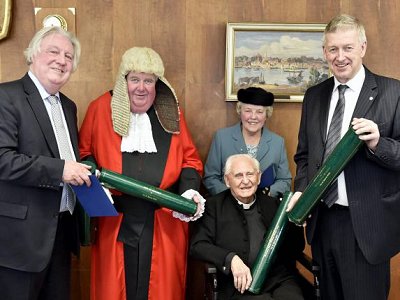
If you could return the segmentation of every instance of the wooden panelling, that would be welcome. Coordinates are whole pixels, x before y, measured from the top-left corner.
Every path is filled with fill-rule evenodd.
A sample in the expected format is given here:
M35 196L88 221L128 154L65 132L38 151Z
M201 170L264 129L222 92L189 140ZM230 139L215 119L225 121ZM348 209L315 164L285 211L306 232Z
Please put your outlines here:
M364 62L372 71L400 79L398 50L400 46L398 19L400 12L400 0L377 1L373 0L297 0L202 0L38 0L34 1L14 0L11 26L9 36L0 42L0 81L4 82L23 76L27 69L23 54L34 32L35 19L33 7L59 8L76 7L76 33L82 44L81 64L62 91L76 101L79 111L79 121L81 123L89 102L113 87L115 75L118 71L121 55L132 46L145 46L154 48L164 60L167 78L176 91L193 137L201 156L205 161L213 134L217 129L234 124L238 119L233 102L225 102L224 88L225 72L225 22L304 23L326 23L335 15L342 12L355 15L365 22L369 47ZM296 171L293 158L296 148L301 109L301 103L275 103L273 117L267 121L267 126L285 138L292 174ZM90 248L83 248L80 260L73 259L73 300L84 300L89 298ZM201 299L201 267L192 261L189 270L188 299ZM392 285L390 300L400 299L400 257L396 256L392 261Z

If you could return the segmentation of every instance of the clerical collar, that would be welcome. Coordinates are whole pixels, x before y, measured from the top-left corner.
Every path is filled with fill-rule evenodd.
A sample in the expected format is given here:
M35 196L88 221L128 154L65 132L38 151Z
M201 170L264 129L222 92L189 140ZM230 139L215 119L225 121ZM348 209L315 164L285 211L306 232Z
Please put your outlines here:
M240 201L235 197L236 201L237 199L238 204L242 206L244 210L245 209L246 210L250 209L255 202L256 200L256 195L254 195L254 198L252 202L248 203L244 203Z

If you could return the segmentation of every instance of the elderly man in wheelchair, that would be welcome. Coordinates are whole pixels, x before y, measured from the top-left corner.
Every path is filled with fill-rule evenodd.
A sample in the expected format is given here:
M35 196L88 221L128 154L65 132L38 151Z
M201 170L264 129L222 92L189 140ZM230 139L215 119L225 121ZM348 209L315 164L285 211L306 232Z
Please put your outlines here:
M295 264L296 258L301 255L305 244L302 227L290 224L274 263L266 279L261 294L255 295L248 291L252 280L252 276L250 270L257 256L265 235L279 206L279 199L268 196L266 192L257 188L260 180L260 171L258 161L247 154L237 154L228 158L225 167L225 181L229 189L207 199L207 203L204 216L194 224L190 250L190 255L194 258L211 263L217 268L218 288L218 299L263 299L286 300L299 300L303 299L302 291L296 280L297 271Z

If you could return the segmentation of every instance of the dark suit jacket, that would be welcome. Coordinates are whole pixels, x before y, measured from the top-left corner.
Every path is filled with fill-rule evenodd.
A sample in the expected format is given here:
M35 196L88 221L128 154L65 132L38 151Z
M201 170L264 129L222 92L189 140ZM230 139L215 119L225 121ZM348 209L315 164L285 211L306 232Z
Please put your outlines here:
M0 84L0 266L23 271L36 272L43 270L48 263L52 252L57 227L62 187L60 187L64 164L60 157L55 137L49 117L42 99L30 77L26 74L22 79L11 82ZM79 158L77 138L76 104L60 93L60 97L76 157ZM72 227L71 232L71 250L77 252L79 248L76 237L76 227Z
M230 265L226 265L226 257L233 252L237 254L243 261L247 265L251 268L248 263L249 252L250 248L249 233L249 229L242 209L235 198L231 194L230 190L227 190L207 199L204 216L195 222L191 242L190 255L194 258L214 264L218 269L218 284L219 294L222 299L230 299L235 294L239 295L235 289L233 283L233 279L230 269ZM276 261L268 276L265 285L264 291L269 291L275 288L281 282L291 277L293 264L295 257L301 253L304 247L303 227L297 227L289 223L289 229L278 253ZM265 195L265 191L258 190L255 205L261 214L266 228L270 225L279 205L279 200Z
M400 250L400 224L399 220L400 212L400 81L376 75L365 69L366 77L352 117L371 119L378 125L381 137L374 155L365 145L352 159L344 170L351 218L355 235L363 254L370 263L377 263L387 260ZM295 161L297 165L297 172L295 180L295 191L303 191L320 167L322 162L326 137L327 122L330 100L334 85L334 79L331 78L307 90L304 98L297 151L295 155ZM312 241L318 216L318 208L312 215L311 220L307 221L307 237L309 244Z

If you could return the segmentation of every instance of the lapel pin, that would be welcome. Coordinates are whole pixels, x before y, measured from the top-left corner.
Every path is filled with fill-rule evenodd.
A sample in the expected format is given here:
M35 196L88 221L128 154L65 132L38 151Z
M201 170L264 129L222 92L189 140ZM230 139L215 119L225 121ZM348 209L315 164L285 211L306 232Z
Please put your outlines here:
M372 101L373 99L372 95L370 98L369 96L369 100Z

